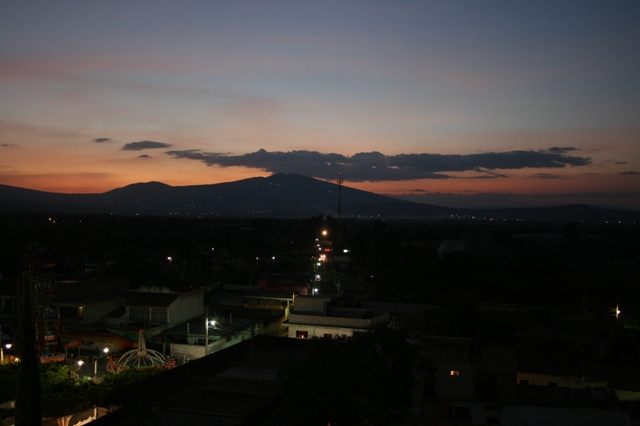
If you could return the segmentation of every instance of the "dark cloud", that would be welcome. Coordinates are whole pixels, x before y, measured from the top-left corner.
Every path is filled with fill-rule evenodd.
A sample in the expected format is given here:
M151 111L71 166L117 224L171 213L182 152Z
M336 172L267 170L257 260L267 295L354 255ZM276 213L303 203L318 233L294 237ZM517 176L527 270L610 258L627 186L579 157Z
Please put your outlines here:
M107 142L111 140L110 138L96 138L92 140L94 141L92 142L100 143Z
M548 149L549 152L560 153L565 153L571 151L575 151L578 149L574 147L552 147Z
M563 176L555 174L545 173L539 173L532 175L533 178L550 179L559 179L563 178Z
M12 144L0 144L0 147L14 147L18 145Z
M618 162L614 162L614 164L619 165L624 165L629 163L625 161L616 161Z
M483 174L478 176L474 176L471 178L476 179L488 179L505 178L509 177L508 175L499 173L489 172L485 170L476 170L485 173Z
M333 179L339 173L349 177L349 181L393 181L423 179L444 179L454 177L445 173L473 171L479 173L478 177L489 178L507 177L494 171L499 170L508 170L530 168L561 168L569 166L582 166L591 164L591 158L585 157L569 156L552 150L544 151L517 151L461 155L421 154L403 154L388 156L379 152L362 152L349 156L333 153L326 154L312 151L269 152L262 149L256 152L239 155L205 152L198 150L168 151L167 154L176 158L198 160L210 166L226 167L239 166L261 169L275 173L291 173L307 175L323 179ZM571 148L561 148L566 151Z
M624 175L640 175L640 172L632 171L625 171L627 172L622 172L619 174Z
M151 156L147 154L143 154L138 157L139 158L151 158Z
M146 141L133 142L125 144L122 148L122 150L135 151L143 150L148 149L158 149L171 147L173 145L167 143L150 141L144 140Z

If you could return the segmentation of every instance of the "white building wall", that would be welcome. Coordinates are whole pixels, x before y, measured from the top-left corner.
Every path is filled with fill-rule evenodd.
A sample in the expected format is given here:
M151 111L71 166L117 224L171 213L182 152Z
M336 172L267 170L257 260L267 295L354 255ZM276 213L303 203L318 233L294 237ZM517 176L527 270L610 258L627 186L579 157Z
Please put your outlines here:
M640 400L640 391L619 390L615 390L616 395L620 401L629 401Z
M300 331L307 332L308 338L322 338L327 336L325 335L331 335L332 338L341 337L352 338L354 332L365 332L366 329L343 328L339 327L321 326L313 326L301 324L289 324L288 335L289 338L297 338L297 332Z
M181 295L169 308L168 317L168 322L172 324L177 324L182 323L194 318L204 315L204 293L199 292L197 293Z
M223 337L209 344L207 349L204 345L184 344L170 343L170 357L180 361L181 362L186 362L203 357L206 354L211 354L235 345L251 338L251 329L249 327L233 335ZM259 330L254 330L254 335L258 335Z
M368 329L377 325L388 324L388 314L384 314L368 319L359 318L341 317L314 315L301 314L291 313L289 317L289 324L292 325L299 324L312 326L335 327L345 328Z
M184 363L189 361L195 359L201 358L204 354L204 346L201 346L184 344L170 343L170 357Z

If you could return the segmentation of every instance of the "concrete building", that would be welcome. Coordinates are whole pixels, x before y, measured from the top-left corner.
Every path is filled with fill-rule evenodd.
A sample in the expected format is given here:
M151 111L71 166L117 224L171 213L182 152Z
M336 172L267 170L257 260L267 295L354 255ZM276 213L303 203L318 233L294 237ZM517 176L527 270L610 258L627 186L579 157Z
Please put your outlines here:
M191 319L205 315L204 300L205 289L198 289L183 293L176 293L149 288L130 292L124 298L125 311L121 320L125 323L138 323L143 324L149 338L165 329L177 324L183 323ZM154 332L150 332L149 328L154 328Z
M288 328L288 337L295 338L352 337L355 332L365 332L379 326L385 326L389 324L389 314L385 311L360 308L348 308L332 305L332 298L315 296L301 296L296 298L294 310L285 324Z
M164 341L169 341L169 356L181 363L186 363L228 348L256 336L261 332L262 324L254 323L246 319L237 319L230 321L219 318L209 317L205 318L198 318L179 325L163 333Z
M519 385L517 378L522 377L514 351L505 347L481 347L474 339L427 336L421 339L427 357L432 360L435 372L431 380L427 379L433 386L436 404L434 411L441 424L462 423L525 426L574 425L595 426L602 425L631 426L631 420L623 409L614 391L601 388L562 387L562 382L537 385L521 380Z

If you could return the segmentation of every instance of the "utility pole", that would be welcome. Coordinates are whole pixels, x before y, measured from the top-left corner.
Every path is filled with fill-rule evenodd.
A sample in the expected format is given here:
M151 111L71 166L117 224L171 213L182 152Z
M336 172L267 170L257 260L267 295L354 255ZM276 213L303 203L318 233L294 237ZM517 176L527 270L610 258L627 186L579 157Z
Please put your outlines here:
M338 219L340 219L341 215L341 189L343 181L341 174L340 172L337 180L338 186L338 206L337 211L338 215Z
M208 314L208 306L205 310L205 341L204 352L204 356L208 355L208 345L209 341L208 332L209 325Z

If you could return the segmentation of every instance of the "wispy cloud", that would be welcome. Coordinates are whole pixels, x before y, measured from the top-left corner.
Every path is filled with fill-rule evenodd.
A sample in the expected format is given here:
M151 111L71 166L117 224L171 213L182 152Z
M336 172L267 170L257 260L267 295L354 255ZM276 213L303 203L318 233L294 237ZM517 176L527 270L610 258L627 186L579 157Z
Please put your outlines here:
M125 144L122 148L122 150L131 151L138 151L148 149L159 149L171 147L173 145L167 143L151 141L145 140L146 141L133 142Z
M574 151L578 150L577 148L573 147L552 147L547 150L550 152L551 152L563 154L570 151Z
M93 142L100 143L102 143L107 142L111 140L110 138L103 137L101 138L97 138L93 139Z
M640 172L634 171L625 171L627 172L622 172L619 174L624 175L640 175Z
M519 150L515 151L460 155L424 154L408 154L388 155L378 152L361 152L350 156L334 153L323 153L305 150L284 152L269 152L263 149L255 152L239 155L205 152L198 150L167 151L167 154L178 159L188 159L200 161L210 166L228 167L237 166L261 169L272 173L291 173L307 175L323 179L332 179L339 173L348 174L351 181L398 181L420 179L445 179L455 177L447 173L475 172L480 174L476 177L494 178L507 176L494 171L499 170L508 170L532 168L561 168L569 166L585 166L591 164L591 159L587 157L569 156L564 153L575 148L553 148L548 150L538 151Z
M545 173L539 173L532 175L533 178L548 179L559 179L564 178L563 176L555 174Z

